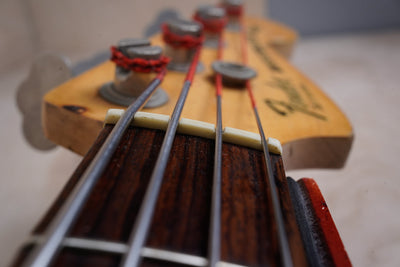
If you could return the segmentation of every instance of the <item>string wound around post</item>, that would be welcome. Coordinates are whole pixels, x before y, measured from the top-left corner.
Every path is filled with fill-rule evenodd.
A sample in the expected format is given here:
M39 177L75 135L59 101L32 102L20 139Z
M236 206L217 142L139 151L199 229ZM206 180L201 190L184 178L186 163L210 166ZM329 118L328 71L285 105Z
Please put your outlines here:
M171 70L186 73L189 69L197 48L202 44L204 39L203 30L203 26L198 22L180 19L174 19L166 22L162 25L162 36L165 43L165 53L171 60L167 67ZM204 66L200 61L196 68L196 72L200 72L204 70Z
M106 83L100 88L99 93L106 101L123 106L128 106L135 101L155 77L159 73L165 69L170 60L162 54L162 48L158 46L151 46L149 40L137 39L124 39L119 42L117 46L111 46L111 59L116 65L114 77L114 81ZM144 106L144 108L154 108L165 104L168 100L168 96L166 92L160 88L158 88Z

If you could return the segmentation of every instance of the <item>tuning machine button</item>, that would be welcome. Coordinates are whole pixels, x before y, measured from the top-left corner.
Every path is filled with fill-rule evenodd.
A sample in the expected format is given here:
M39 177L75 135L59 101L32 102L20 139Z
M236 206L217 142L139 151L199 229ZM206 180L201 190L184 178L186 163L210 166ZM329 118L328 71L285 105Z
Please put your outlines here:
M47 139L43 131L42 118L42 103L44 95L57 85L65 82L72 77L72 72L73 72L68 59L59 55L51 53L44 53L35 58L28 76L18 87L16 97L16 103L23 116L22 127L24 136L28 143L33 147L40 150L50 150L56 146L54 143Z

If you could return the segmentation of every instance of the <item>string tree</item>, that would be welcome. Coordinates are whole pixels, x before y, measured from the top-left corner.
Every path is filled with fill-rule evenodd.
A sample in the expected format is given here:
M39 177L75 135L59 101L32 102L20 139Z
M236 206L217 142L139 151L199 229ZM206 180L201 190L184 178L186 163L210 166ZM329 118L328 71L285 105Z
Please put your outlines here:
M151 46L149 41L145 39L124 39L119 41L117 47L111 47L112 54L111 59L116 65L114 75L114 80L105 84L100 88L99 93L106 101L123 106L128 106L135 101L157 75L157 73L164 69L169 61L169 59L163 55L163 49L159 46ZM144 108L154 108L165 104L168 100L168 95L162 88L158 88L144 106Z
M186 73L188 70L196 52L196 48L203 43L203 25L195 21L187 20L176 18L177 19L172 19L166 22L162 25L162 36L165 43L165 55L169 57L171 60L167 67L168 69ZM204 70L204 66L200 61L196 68L196 72L200 72Z
M247 66L241 64L230 62L217 60L212 63L212 68L214 72L221 75L223 84L226 86L237 88L245 88L246 82L252 79L257 76L257 72L253 69Z

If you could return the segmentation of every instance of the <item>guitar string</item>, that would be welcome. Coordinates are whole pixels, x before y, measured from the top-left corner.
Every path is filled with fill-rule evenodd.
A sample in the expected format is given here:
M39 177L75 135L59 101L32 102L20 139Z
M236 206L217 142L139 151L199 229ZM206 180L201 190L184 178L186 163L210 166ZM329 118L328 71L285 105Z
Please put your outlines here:
M191 63L190 68L185 79L183 87L169 122L163 142L153 171L142 203L132 232L129 239L129 248L128 253L124 255L121 266L129 267L138 266L141 259L141 251L144 245L151 224L151 220L154 212L155 206L161 186L164 174L168 161L181 113L187 96L195 74L198 63L202 45L199 45L196 50L194 57Z
M272 203L273 211L278 230L278 241L280 249L280 253L282 260L283 266L288 267L293 266L290 249L284 223L283 216L280 204L275 181L274 176L272 170L272 166L267 142L261 121L250 81L248 80L246 83L246 87L251 103L254 114L256 119L257 125L261 138L264 155L265 163L266 163L268 180ZM240 24L242 59L244 65L248 65L247 42L247 35L245 25L244 27L243 15L240 15L239 22Z
M135 114L151 95L158 87L162 81L166 73L164 68L156 77L134 103L129 106L113 129L100 149L84 173L65 203L57 214L45 233L43 242L35 248L31 255L23 266L38 267L48 266L59 248L67 232L73 223L84 204L92 189L108 164L116 149L125 131L133 119Z
M218 72L215 77L217 106L216 121L216 128L215 151L214 160L213 181L211 210L210 223L209 240L208 255L209 261L208 266L215 267L220 260L220 251L221 243L220 239L221 231L221 191L222 173L221 169L222 161L222 103L222 75ZM223 32L221 32L218 37L218 42L217 59L222 61L223 43Z

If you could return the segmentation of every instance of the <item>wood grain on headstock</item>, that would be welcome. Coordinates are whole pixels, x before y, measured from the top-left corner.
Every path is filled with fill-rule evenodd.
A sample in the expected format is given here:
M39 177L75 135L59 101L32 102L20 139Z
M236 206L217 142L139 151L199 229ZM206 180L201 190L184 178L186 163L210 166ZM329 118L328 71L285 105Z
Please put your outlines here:
M314 84L291 65L286 59L290 54L296 35L293 31L276 23L259 19L247 18L246 21L250 66L258 71L258 75L252 82L256 99L266 135L279 139L284 147L284 159L286 168L315 167L342 167L350 150L353 133L349 121L336 105ZM86 153L102 128L102 122L108 108L122 108L109 103L99 97L98 90L103 84L113 79L115 65L111 62L106 62L56 88L45 96L43 106L43 123L45 132L49 139L82 155ZM207 69L196 76L183 111L182 117L208 122L215 123L215 89L210 66L216 57L216 51L204 48L200 59ZM246 90L225 87L223 93L223 125L258 133L257 127ZM161 107L143 111L170 115L180 92L185 74L169 71L161 87L168 93L170 101ZM224 52L224 60L229 61L241 62L240 37L238 33L225 32L226 46ZM162 44L160 36L156 35L152 40L152 44Z

